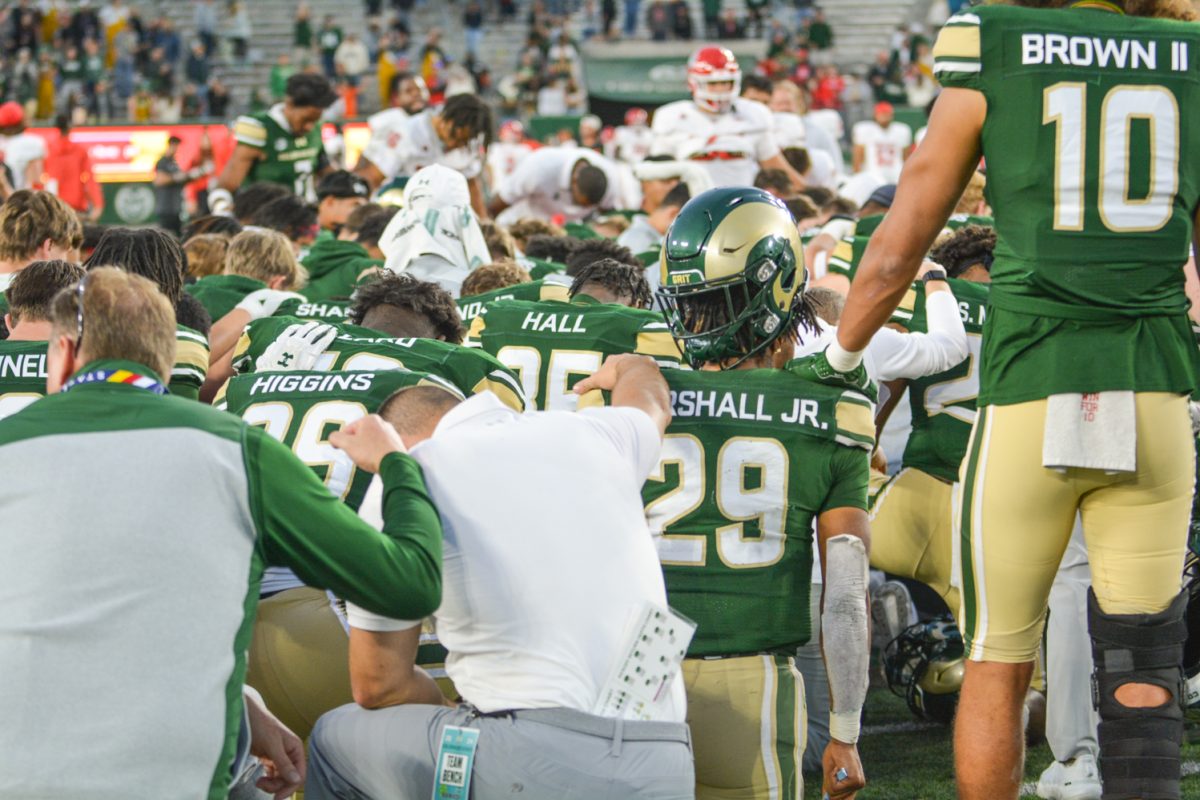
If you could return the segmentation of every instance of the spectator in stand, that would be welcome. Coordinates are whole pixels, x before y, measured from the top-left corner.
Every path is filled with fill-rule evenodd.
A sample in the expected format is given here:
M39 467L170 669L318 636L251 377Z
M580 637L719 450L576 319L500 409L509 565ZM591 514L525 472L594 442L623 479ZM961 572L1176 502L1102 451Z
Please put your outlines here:
M102 35L102 31L97 12L88 4L81 4L73 10L69 23L64 31L65 36L78 47L83 48L86 41L91 40L98 42Z
M78 47L73 44L66 44L59 66L59 75L60 81L58 94L61 101L59 111L69 111L74 97L82 97L85 87L86 79L84 62Z
M233 57L238 60L243 60L247 57L249 42L252 36L252 27L247 4L241 0L232 0L229 6L229 36L233 49Z
M889 100L889 90L888 85L895 79L890 56L886 51L879 51L867 75L867 79L871 86L876 102L884 102Z
M667 41L671 28L671 10L665 0L653 0L646 11L646 22L652 41Z
M687 41L693 38L693 27L690 8L686 0L671 0L670 5L674 38Z
M631 38L635 35L639 9L641 0L624 0L624 33L627 38Z
M2 146L4 162L12 173L12 188L16 190L41 187L47 152L45 141L40 137L26 132L25 113L20 104L11 101L0 105L0 137L4 137Z
M29 49L23 48L17 52L16 60L12 68L9 96L22 106L24 115L32 117L36 109L38 82L38 75L37 66L32 59Z
M59 115L56 120L60 138L48 149L46 162L47 188L77 212L93 222L99 220L104 206L102 193L93 173L87 148L69 140L70 124L69 116L65 113Z
M293 27L293 58L302 65L309 57L313 51L314 34L311 19L311 10L307 3L301 3L297 9Z
M209 81L207 96L208 116L219 119L223 119L227 117L230 98L228 90L218 78L214 77Z
M38 76L37 107L35 115L37 119L47 119L53 116L56 106L56 88L57 68L50 50L46 49L39 52L37 71Z
M285 97L287 80L295 73L295 69L292 65L290 55L285 52L280 54L275 65L271 69L269 80L271 95L275 102L281 102Z
M156 212L159 226L177 236L182 233L183 188L186 184L205 175L203 167L195 167L185 172L177 162L176 157L182 140L176 136L170 136L166 150L155 166L154 182L156 202Z
M204 116L204 100L200 95L196 84L189 82L185 86L182 94L179 100L179 112L181 119L192 120Z
M217 40L217 11L213 0L197 0L194 10L193 25L200 40L206 57L211 57L216 48Z
M41 11L26 7L27 3L12 11L10 17L12 24L12 50L28 49L33 56L37 54L40 42Z
M357 88L363 75L370 66L369 52L365 44L356 33L351 32L347 34L337 49L334 57L335 67L339 69L344 80L353 88ZM355 116L353 113L347 116Z
M463 22L466 40L467 59L474 62L477 58L483 35L484 11L478 0L471 0L466 5L463 15Z
M82 56L84 71L84 78L88 94L94 93L97 82L106 79L104 57L100 50L99 40L95 38L87 38L82 41Z
M187 81L199 87L206 87L210 76L209 58L205 46L202 41L196 41L192 47L185 62L184 74Z
M812 105L814 109L823 109L840 110L842 103L842 92L846 84L834 65L819 67L817 75L816 86L812 94Z
M826 20L823 9L817 8L807 22L807 38L813 53L813 62L819 65L826 65L832 63L833 55L832 49L834 42L833 30Z
M425 43L422 47L419 57L419 71L431 93L436 96L443 94L445 84L444 71L449 60L440 46L440 40L443 32L438 28L432 28L427 35Z
M153 37L154 46L162 48L166 59L172 65L177 64L182 53L182 42L179 35L175 30L172 20L165 16L160 16L157 21L156 30Z
M325 15L321 27L317 33L317 40L321 55L322 65L326 76L332 79L336 72L336 53L343 40L343 31L336 23L333 15Z
M106 56L106 66L112 69L116 60L116 53L115 42L117 37L126 27L130 14L130 9L123 4L123 0L111 0L101 8L99 15L99 21L103 31Z
M768 15L770 0L744 0L748 15L747 28L751 22L754 27L754 38L762 38L764 29L764 19Z
M164 50L156 47L151 51L148 63L144 73L146 81L150 84L151 90L157 94L173 94L175 85L174 62L168 61Z
M617 5L616 0L601 0L602 35L606 40L610 40L614 37L613 28L617 15Z
M745 27L743 22L738 16L734 9L726 9L722 14L717 26L717 30L716 34L718 39L741 39L745 37Z
M796 49L795 56L795 64L791 73L791 79L798 85L802 87L808 87L816 75L815 67L810 60L810 50L805 46L801 46Z

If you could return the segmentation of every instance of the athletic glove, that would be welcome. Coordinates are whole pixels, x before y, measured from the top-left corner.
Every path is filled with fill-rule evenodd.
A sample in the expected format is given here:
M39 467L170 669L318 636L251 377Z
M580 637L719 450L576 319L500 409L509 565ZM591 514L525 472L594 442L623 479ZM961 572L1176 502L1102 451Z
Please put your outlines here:
M274 315L282 304L288 300L295 299L302 301L307 300L304 296L297 293L271 289L261 289L250 293L234 307L248 313L252 321L260 319Z
M255 362L256 371L301 371L314 369L317 360L337 335L337 329L333 326L313 321L290 325L266 350Z
M829 362L827 352L822 352L802 359L789 368L793 373L817 382L853 390L864 394L874 402L877 398L877 388L868 375L864 364L860 363L847 372L837 371Z

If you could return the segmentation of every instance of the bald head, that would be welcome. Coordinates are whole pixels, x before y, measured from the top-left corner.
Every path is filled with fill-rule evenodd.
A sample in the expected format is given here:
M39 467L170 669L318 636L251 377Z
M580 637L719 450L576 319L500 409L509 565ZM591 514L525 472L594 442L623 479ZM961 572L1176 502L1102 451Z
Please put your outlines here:
M430 385L401 388L384 401L377 413L398 431L407 449L432 436L438 423L447 413L461 402L461 398L443 388Z

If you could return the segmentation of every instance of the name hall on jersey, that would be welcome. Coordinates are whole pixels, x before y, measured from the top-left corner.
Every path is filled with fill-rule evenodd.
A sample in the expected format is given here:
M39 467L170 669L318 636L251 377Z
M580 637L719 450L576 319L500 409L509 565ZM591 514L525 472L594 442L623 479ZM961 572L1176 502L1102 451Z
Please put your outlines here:
M1168 43L1152 40L1120 39L1049 33L1028 33L1021 36L1022 65L1062 65L1084 67L1157 70L1159 66L1160 45ZM1169 55L1170 70L1184 72L1189 69L1189 43L1184 41L1169 41Z

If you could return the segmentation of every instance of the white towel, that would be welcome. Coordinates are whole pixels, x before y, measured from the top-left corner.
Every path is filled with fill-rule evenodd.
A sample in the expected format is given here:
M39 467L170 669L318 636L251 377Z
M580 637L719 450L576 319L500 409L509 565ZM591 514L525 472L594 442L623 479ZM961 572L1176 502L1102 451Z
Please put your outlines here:
M1051 395L1048 399L1043 444L1043 467L1060 470L1071 468L1099 469L1109 473L1136 471L1136 407L1134 391L1123 390L1084 394L1072 393Z

